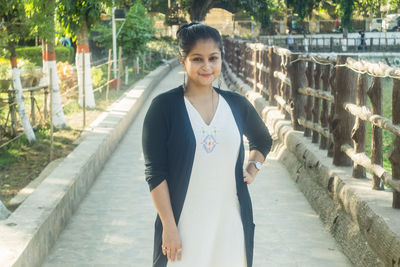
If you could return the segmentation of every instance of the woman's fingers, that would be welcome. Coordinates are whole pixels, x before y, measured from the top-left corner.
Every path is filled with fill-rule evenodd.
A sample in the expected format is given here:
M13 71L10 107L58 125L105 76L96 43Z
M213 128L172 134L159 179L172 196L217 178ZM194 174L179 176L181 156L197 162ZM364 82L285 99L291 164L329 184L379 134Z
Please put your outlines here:
M181 261L182 253L182 249L180 248L178 248L177 253L177 260L180 261Z
M167 244L162 250L163 254L166 255L167 255L168 260L172 261L179 260L180 262L182 255L182 251L181 247L176 246L172 245L168 246Z
M167 249L167 256L168 260L173 261L172 258L172 253L173 249L169 247Z
M254 178L254 177L251 176L250 173L246 172L248 171L244 169L243 172L243 181L247 183L247 184L251 184L253 182Z

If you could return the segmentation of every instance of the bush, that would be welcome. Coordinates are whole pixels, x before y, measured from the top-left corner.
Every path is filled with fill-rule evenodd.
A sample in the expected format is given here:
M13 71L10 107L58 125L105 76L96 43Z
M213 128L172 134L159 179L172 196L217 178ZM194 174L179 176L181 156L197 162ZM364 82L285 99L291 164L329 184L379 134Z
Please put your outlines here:
M35 64L39 66L42 66L42 48L39 46L35 47L24 47L16 48L16 50L17 58L21 58L26 59ZM74 61L74 48L72 47L55 47L56 57L57 61L73 63Z
M92 67L91 72L92 76L93 86L95 88L103 84L104 83L103 78L103 73L102 69L94 67Z
M55 49L57 62L58 61L65 62L70 62L68 63L73 64L75 61L75 55L74 48L72 47L67 47L57 46Z
M63 93L73 87L77 84L77 77L76 70L74 70L72 65L71 65L67 62L59 62L61 61L57 62L57 67L58 79L61 92L62 93ZM72 95L68 94L69 98ZM73 97L74 95L73 91L72 93L71 91Z
M36 65L41 66L42 66L42 51L41 47L23 47L19 48L16 48L16 52L18 60L19 59L24 59L28 60Z

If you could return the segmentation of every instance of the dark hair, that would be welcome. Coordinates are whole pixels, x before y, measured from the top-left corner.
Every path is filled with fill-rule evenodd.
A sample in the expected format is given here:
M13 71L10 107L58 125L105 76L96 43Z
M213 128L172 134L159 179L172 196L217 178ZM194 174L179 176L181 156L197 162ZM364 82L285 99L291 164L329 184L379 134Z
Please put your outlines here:
M210 26L204 24L193 22L193 23L181 25L176 34L178 39L179 50L180 56L185 57L189 53L198 40L203 40L212 39L218 46L221 52L221 57L225 56L224 55L224 49L221 36L218 31L214 28Z

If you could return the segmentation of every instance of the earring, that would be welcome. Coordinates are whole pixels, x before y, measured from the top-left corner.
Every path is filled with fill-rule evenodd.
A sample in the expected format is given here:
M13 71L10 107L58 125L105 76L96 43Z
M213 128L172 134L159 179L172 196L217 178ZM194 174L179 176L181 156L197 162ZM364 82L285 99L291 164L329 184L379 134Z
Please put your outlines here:
M221 73L218 78L218 88L221 89L222 82L221 77Z
M185 91L186 89L186 72L184 72L183 83L183 87Z

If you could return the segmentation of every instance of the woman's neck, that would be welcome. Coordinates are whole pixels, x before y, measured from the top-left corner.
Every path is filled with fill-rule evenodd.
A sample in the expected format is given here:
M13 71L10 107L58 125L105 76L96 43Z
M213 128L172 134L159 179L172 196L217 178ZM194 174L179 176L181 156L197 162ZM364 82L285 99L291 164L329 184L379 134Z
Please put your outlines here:
M194 96L205 97L210 95L214 90L211 85L204 86L198 85L194 83L189 80L184 86L185 88L185 92L184 92L186 96Z

